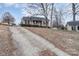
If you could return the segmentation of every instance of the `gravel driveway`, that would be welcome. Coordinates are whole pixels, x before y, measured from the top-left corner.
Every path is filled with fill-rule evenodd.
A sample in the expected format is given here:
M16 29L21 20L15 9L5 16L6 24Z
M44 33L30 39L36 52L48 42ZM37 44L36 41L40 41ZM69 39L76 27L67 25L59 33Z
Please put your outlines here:
M14 44L16 47L17 48L17 52L16 55L23 55L23 56L39 56L40 54L39 54L41 51L45 51L45 50L49 51L49 52L47 52L48 54L46 54L46 52L44 52L45 53L45 55L58 55L58 56L69 56L70 55L55 47L54 45L49 42L51 43L43 38L29 31L30 31L21 27L10 27L10 30L12 33L13 42L14 42ZM49 53L50 52L50 53Z

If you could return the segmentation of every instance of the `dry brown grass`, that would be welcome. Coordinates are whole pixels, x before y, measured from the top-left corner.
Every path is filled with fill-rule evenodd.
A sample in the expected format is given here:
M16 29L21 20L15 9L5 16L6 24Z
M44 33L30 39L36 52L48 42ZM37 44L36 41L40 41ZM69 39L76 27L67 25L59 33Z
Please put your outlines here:
M43 37L52 43L57 47L66 52L72 55L79 55L79 33L75 32L71 32L59 30L55 30L46 28L40 28L30 27L26 27L26 28L35 33Z
M10 55L8 56L15 55L13 53L16 49L13 44L11 38L11 34L9 30L8 26L2 25L0 25L0 56L6 56Z

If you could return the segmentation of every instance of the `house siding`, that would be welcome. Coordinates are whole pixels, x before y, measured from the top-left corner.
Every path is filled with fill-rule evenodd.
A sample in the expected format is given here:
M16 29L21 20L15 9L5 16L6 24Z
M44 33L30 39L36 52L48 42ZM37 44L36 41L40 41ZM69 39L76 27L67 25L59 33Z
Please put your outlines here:
M71 31L72 30L72 26L67 25L67 30Z
M24 18L22 18L21 24L23 24L29 26L29 25L32 26L42 26L47 27L49 22L44 18L40 18L34 17L33 18L29 17L30 18L26 17Z

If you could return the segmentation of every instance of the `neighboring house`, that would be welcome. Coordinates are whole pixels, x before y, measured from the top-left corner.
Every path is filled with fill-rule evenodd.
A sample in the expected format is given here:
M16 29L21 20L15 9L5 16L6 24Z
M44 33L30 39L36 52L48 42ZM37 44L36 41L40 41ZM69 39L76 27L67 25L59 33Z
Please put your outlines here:
M67 25L67 30L71 30L69 31L73 30L73 27L75 27L75 30L78 31L79 31L79 21L69 21L71 22L67 22L66 27Z
M13 22L9 22L11 23L9 24L6 22L1 22L0 24L3 25L11 25L9 26L17 25Z
M49 21L44 18L40 17L23 17L21 21L21 25L32 26L38 26L41 27L39 26L44 27L48 27L48 25Z

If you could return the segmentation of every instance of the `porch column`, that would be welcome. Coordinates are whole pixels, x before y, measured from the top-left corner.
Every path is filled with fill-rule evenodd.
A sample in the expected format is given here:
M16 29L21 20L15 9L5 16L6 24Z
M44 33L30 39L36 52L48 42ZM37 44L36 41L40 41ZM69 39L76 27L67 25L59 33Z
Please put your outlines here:
M25 19L25 24L26 26L27 22Z
M28 26L29 24L29 19L28 21Z
M44 25L42 20L42 27Z
M78 26L75 26L76 29L74 30L78 31Z
M42 26L42 21L40 21L40 26Z

